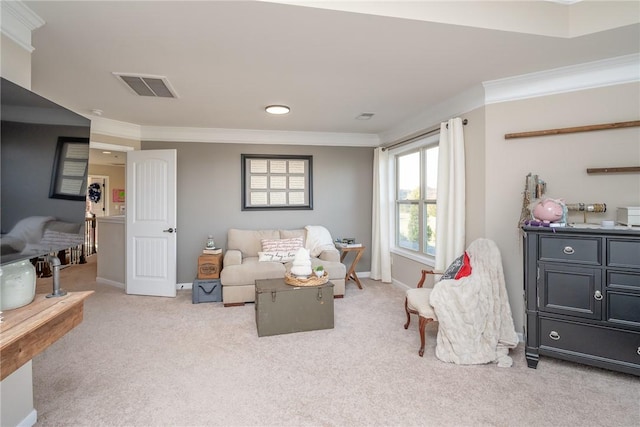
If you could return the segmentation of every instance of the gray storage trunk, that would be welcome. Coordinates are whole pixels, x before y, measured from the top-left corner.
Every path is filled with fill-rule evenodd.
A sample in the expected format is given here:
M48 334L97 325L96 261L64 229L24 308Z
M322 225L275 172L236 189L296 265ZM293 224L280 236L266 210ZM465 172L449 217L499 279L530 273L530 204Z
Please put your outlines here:
M265 336L323 329L330 329L334 327L334 306L333 283L329 282L323 285L317 286L299 287L287 285L283 279L267 279L265 280L256 280L255 285L256 292L255 301L256 320L258 336Z
M221 289L222 287L220 279L194 279L192 287L192 304L207 302L218 302L222 301L222 296Z

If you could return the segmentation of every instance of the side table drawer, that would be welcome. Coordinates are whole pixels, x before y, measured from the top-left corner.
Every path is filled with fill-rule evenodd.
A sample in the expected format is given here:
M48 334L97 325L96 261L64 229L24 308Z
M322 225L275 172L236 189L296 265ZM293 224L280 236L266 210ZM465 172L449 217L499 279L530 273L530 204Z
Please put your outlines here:
M556 349L579 354L583 357L598 357L630 363L640 366L640 332L618 330L590 325L581 324L553 319L540 318L540 349Z
M597 237L574 238L568 237L546 236L541 236L540 239L539 259L543 261L556 261L595 265L602 265L601 252L602 239Z

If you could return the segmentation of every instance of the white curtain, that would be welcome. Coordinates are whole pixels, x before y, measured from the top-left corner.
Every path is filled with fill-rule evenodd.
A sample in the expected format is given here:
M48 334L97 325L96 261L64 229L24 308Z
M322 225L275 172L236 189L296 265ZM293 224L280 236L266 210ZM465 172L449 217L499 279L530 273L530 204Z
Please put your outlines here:
M372 239L371 260L371 270L370 277L375 280L381 280L388 283L391 282L390 228L390 222L389 213L391 200L389 190L390 183L389 170L389 158L388 151L383 151L382 148L376 148L374 152L373 179Z
M463 126L461 118L455 118L441 124L439 147L436 230L436 251L435 270L444 271L452 262L464 252L465 248L465 164Z

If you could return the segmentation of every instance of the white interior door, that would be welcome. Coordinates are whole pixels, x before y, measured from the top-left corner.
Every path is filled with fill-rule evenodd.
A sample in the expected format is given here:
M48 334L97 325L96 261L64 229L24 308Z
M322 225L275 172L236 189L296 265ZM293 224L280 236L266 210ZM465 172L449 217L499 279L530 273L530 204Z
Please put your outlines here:
M132 151L127 154L126 179L127 206L126 213L126 282L125 286L127 294L176 297L176 223L176 168L177 150L170 150L150 150Z

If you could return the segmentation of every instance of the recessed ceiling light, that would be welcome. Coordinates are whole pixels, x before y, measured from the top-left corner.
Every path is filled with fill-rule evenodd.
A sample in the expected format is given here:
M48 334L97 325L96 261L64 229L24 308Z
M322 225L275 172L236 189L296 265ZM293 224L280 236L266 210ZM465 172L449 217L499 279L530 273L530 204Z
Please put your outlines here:
M265 108L265 111L271 114L278 115L286 114L290 112L290 108L288 106L282 105L270 105Z
M111 154L111 151L102 151L103 154Z

